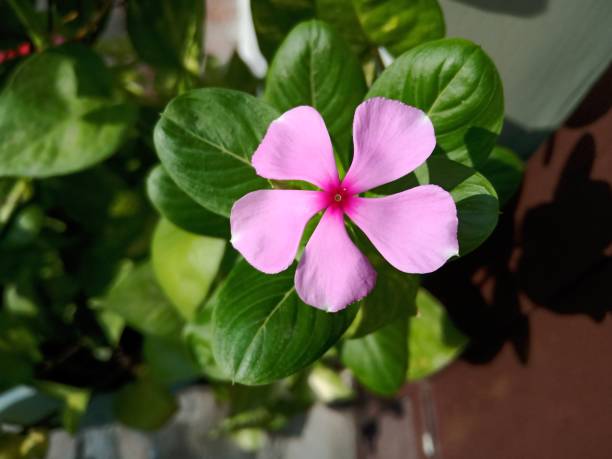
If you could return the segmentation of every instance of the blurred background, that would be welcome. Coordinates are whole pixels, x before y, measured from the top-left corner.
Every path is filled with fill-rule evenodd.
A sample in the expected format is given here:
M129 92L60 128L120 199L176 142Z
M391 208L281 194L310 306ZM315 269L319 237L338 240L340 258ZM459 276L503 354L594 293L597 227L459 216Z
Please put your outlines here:
M254 431L233 439L212 434L227 413L207 386L188 386L177 389L177 411L161 429L148 433L119 424L110 413L112 402L103 395L93 398L74 436L59 429L50 432L47 459L190 458L453 459L579 458L606 459L612 456L612 324L612 92L612 3L608 0L441 0L449 36L465 37L481 45L496 63L504 84L506 120L499 143L515 150L525 162L525 174L518 192L503 209L497 229L481 248L428 277L424 285L442 301L455 325L470 339L459 359L430 378L406 385L395 399L383 399L359 392L355 403L317 404L305 414L294 417L281 432L263 439ZM205 72L209 81L254 90L265 74L268 63L258 46L248 0L207 0L203 41L208 59ZM145 66L130 68L124 1L108 2L101 6L105 21L74 25L87 41L95 34L96 47L117 64L127 64L119 77L130 79L133 93L151 104L150 118L138 122L152 124L165 97L159 89L159 77ZM46 349L48 379L68 378L86 385L103 375L109 388L126 376L120 373L131 365L119 353L103 364L79 349ZM54 413L56 403L24 385L0 394L0 423L10 433L13 420L29 416L29 411ZM149 159L118 155L112 167L130 171L126 180L153 164ZM17 41L0 54L0 78L5 78L20 53ZM139 208L142 196L129 192L116 205L120 219L122 206ZM75 250L93 250L88 263L96 263L96 250L106 254L117 247L90 247L83 240ZM69 398L77 412L86 395L75 392ZM138 241L126 235L112 235L126 238L131 251L139 253ZM12 291L4 285L4 298L19 298L19 289ZM126 353L138 339L123 336ZM16 363L0 360L0 373ZM0 30L4 42L17 30ZM7 2L0 1L0 15L8 14ZM72 193L49 186L48 193ZM85 177L80 178L93 187L102 186ZM4 453L0 447L0 458L22 457ZM6 192L0 203L11 199ZM128 146L138 148L139 139ZM44 1L35 6L46 9Z

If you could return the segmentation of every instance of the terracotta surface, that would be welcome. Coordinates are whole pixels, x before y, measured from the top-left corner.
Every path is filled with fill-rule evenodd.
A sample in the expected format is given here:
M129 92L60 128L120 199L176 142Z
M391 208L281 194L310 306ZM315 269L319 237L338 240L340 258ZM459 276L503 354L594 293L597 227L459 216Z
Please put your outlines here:
M481 249L459 261L450 264L430 278L427 285L445 304L457 324L473 341L462 358L427 382L433 396L433 426L438 450L428 457L454 459L612 459L612 257L612 78L610 69L571 118L530 158L520 194L504 210L497 231ZM405 415L404 422L396 422L389 432L377 432L377 438L414 437L414 420ZM377 453L366 456L387 459L408 457L395 454L381 441L374 441ZM422 405L422 384L406 387L407 400L414 406ZM422 410L417 410L416 423L423 425Z
M439 275L432 283L432 287L448 306L457 323L476 339L464 358L431 380L437 409L442 457L447 459L460 458L555 458L606 459L612 457L612 252L612 110L612 72L608 72L569 121L545 143L529 161L523 185L514 205L506 209L496 234L479 253ZM464 268L471 276L471 292L464 297L465 285L448 289L448 280Z

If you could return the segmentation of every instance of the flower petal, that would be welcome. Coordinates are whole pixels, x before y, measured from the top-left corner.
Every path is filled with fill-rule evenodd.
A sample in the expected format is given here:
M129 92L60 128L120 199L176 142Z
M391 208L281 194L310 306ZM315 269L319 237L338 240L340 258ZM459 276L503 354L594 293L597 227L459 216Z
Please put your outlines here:
M423 185L392 195L381 198L365 198L355 197L346 211L350 218L366 235L386 260L398 270L409 273L426 273L434 271L440 267L451 257L458 254L458 246L457 231L458 223L456 206L450 194L436 185Z
M325 200L322 192L314 191L290 190L259 190L246 195L236 202L231 210L230 221L232 238L231 242L235 249L239 251L251 265L263 272L270 274L277 273L289 267L295 258L304 227L311 218L325 207Z
M325 189L331 186L336 186L339 181L331 141L322 116L314 108L307 106L301 106L289 110L271 123L263 139L252 158L252 163L258 175L269 179L282 180L304 180Z
M425 161L433 151L436 143L433 125L425 113L418 109L398 101L377 97L361 103L356 110L353 125L354 155L352 164L343 182L353 193L360 193L395 180L411 172Z
M336 312L367 295L375 285L376 273L368 260L351 241L346 231L342 212L337 209L329 208L324 214L307 245L297 268L295 278L296 290L299 296L305 303L330 312Z

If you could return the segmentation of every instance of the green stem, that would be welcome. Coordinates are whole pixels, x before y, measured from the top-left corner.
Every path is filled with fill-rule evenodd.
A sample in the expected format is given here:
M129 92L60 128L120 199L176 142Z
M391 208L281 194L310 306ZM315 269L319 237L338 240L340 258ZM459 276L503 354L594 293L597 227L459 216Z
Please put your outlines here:
M8 0L8 3L15 13L26 30L35 47L39 50L41 50L49 46L48 36L45 32L45 28L40 16L36 12L30 3L26 0Z
M6 199L0 203L0 227L2 227L10 218L13 212L19 203L22 198L26 195L29 189L28 183L27 179L19 179L14 185Z

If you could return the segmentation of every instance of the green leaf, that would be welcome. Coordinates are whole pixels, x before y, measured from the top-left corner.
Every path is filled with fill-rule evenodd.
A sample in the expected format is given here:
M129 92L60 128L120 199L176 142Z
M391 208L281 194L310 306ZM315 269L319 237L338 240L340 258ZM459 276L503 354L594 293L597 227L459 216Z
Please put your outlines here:
M290 33L279 49L269 69L266 84L265 99L282 112L299 105L310 105L317 109L324 119L336 149L345 167L349 165L352 138L351 129L354 112L366 91L365 79L360 64L351 52L348 46L331 27L320 21L313 20L299 24Z
M392 395L405 383L408 364L407 329L406 317L400 317L393 322L361 338L348 340L343 343L341 353L341 362L350 369L361 384L374 392L385 395Z
M294 267L276 275L266 275L253 268L245 261L240 261L230 274L216 298L213 316L213 350L215 359L226 374L230 375L235 382L251 385L265 384L292 374L306 367L320 357L337 342L353 320L356 310L352 307L338 313L328 313L306 305L297 296L294 286Z
M316 12L316 17L330 24L342 37L351 47L354 53L358 55L363 54L370 45L358 18L353 4L353 0L315 0Z
M107 309L102 309L96 312L96 318L106 338L111 345L116 346L118 345L125 327L125 320L119 315Z
M375 265L377 277L376 285L370 294L362 300L359 311L347 335L352 339L362 337L376 331L390 323L412 315L416 314L415 298L419 285L419 276L402 273L387 265Z
M165 424L175 412L178 407L176 400L166 387L154 381L145 374L143 377L132 383L126 385L116 394L113 405L113 409L116 416L119 421L128 426L137 429L147 431L157 430Z
M450 192L457 206L458 217L459 221L458 233L460 256L467 254L483 243L490 235L497 225L499 213L499 204L495 189L483 175L468 167L442 157L433 157L417 170L416 174L420 184L436 184Z
M226 240L191 234L175 226L165 219L161 219L158 224L153 235L151 261L157 279L161 288L183 317L187 320L193 319L195 312L206 296L212 283L216 276L226 247Z
M481 174L469 167L441 156L432 156L413 173L396 181L378 188L375 192L381 194L392 194L415 186L427 184L436 184L450 192L457 206L459 224L458 231L460 254L462 256L472 251L488 238L497 225L499 213L499 205L496 192L492 184Z
M28 59L15 70L0 96L0 176L15 175L29 177L44 177L72 172L83 169L103 160L115 152L122 143L135 119L135 110L121 99L113 87L111 76L100 58L88 49L79 45L67 45L37 54Z
M442 38L445 34L445 23L441 8L436 0L353 0L354 6L364 31L371 41L379 46L383 46L396 56L415 46L427 41Z
M184 68L196 74L200 71L200 63L203 53L203 32L205 16L205 2L198 0L130 0L127 4L127 30L135 49L142 60L154 66L162 68Z
M395 99L419 108L428 114L434 126L437 140L436 152L446 154L449 158L470 166L481 166L488 157L502 126L504 109L502 84L495 65L480 47L466 40L453 38L428 42L416 47L405 53L386 69L374 83L366 97L380 96Z
M212 315L213 309L212 304L213 300L203 308L199 310L195 320L187 325L184 331L185 339L193 354L201 372L208 377L214 380L223 381L229 380L229 378L219 366L214 358L213 351L213 342Z
M155 129L154 136L156 149L165 169L177 185L199 204L214 212L227 217L234 202L250 191L270 187L269 181L257 176L249 160L259 144L272 120L278 116L277 112L262 101L244 93L225 89L204 88L191 91L179 96L169 103Z
M229 238L229 223L228 219L207 210L192 199L175 184L162 166L158 165L151 172L147 179L147 193L151 201L160 214L177 226L192 233L216 237Z
M111 289L103 304L105 308L121 316L127 324L145 334L162 335L168 335L178 333L182 325L182 321L171 304L162 291L155 279L150 263L144 263L134 268Z
M173 337L164 337L148 335L144 337L143 348L143 357L148 366L152 378L156 381L168 386L179 383L192 381L200 375L199 369L188 347L182 339Z
M417 295L417 304L418 312L417 316L410 318L408 328L408 342L409 366L407 375L408 379L412 381L424 378L446 366L457 357L464 348L468 340L453 324L442 305L425 289L421 288Z
M270 61L274 55L278 47L292 28L298 23L304 20L311 19L315 12L313 0L251 0L251 10L255 29L257 36L259 47L263 55Z
M517 191L520 186L525 166L521 158L514 152L506 147L496 146L492 151L486 163L480 168L480 172L490 180L498 195L500 203L503 206Z

